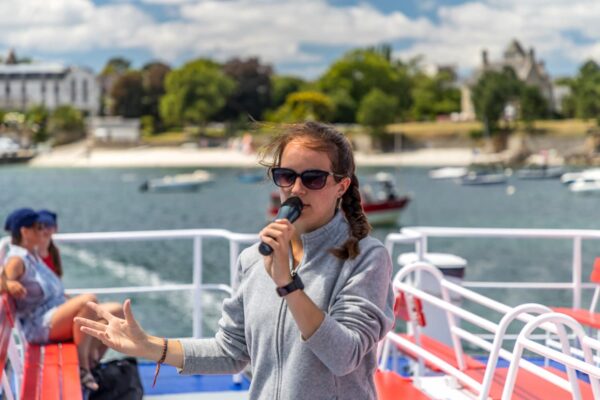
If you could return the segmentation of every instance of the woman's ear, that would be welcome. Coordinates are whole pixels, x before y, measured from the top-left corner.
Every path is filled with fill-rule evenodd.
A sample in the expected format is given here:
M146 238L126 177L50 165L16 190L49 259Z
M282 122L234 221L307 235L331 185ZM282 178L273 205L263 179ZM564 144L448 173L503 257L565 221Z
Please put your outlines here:
M340 198L345 194L349 187L351 183L351 179L348 177L344 177L340 182L340 192L338 193Z

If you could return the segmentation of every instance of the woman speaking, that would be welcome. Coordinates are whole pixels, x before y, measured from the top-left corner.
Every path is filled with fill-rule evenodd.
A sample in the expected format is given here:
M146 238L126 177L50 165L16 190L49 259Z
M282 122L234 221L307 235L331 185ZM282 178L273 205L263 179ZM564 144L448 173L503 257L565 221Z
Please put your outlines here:
M147 335L134 318L129 299L124 304L125 319L116 318L95 304L89 304L109 325L78 317L82 331L99 339L108 346L129 355L157 360L157 374L161 363L177 366L182 374L237 373L250 363L252 367L251 399L376 399L373 377L377 365L376 346L393 325L393 296L391 288L392 264L388 253L379 241L369 236L370 227L362 209L352 149L345 136L330 126L313 122L289 126L264 151L262 164L268 167L270 176L279 188L282 203L294 196L302 202L302 212L292 225L287 219L277 219L260 232L260 240L273 250L268 256L261 255L258 243L244 250L239 257L234 295L224 302L218 330L214 338L173 340Z

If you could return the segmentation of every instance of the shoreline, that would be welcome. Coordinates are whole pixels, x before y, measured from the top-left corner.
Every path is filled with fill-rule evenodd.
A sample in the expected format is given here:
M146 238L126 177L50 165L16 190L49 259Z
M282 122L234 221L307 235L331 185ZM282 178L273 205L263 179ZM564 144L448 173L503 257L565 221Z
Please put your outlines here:
M101 148L88 151L84 145L79 143L59 147L37 156L28 163L29 166L39 168L136 168L167 167L217 167L246 168L259 167L257 154L248 154L235 150L220 148L149 147L145 146L126 149L113 149ZM373 166L402 166L425 167L448 166L466 166L475 161L472 148L446 148L444 149L425 149L395 153L366 154L359 152L355 153L356 164L360 167ZM491 162L500 160L500 156L495 154L480 154L475 158L479 162Z

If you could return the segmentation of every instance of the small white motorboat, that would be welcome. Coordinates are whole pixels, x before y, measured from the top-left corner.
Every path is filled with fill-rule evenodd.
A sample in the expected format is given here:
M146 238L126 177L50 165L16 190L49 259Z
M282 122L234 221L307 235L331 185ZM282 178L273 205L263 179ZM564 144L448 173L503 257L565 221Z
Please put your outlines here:
M579 178L573 182L568 186L570 191L576 193L600 193L600 180L596 179Z
M564 169L558 166L554 167L550 167L542 165L538 165L534 166L530 166L519 170L516 173L517 178L522 179L553 179L561 177L564 173Z
M160 178L147 180L140 187L140 191L168 192L173 191L193 191L197 190L202 186L214 180L213 174L210 173L204 170L197 170L192 173L167 176Z
M435 179L439 180L444 179L453 179L460 178L464 176L469 172L467 167L443 167L429 171L429 176L431 179Z
M462 177L455 180L458 183L462 185L484 185L505 184L507 181L507 177L505 173L482 172L470 171L468 174Z
M564 173L561 177L561 183L568 185L573 183L578 180L582 179L587 180L600 180L600 168L590 168L592 169L587 169L580 172L572 172Z

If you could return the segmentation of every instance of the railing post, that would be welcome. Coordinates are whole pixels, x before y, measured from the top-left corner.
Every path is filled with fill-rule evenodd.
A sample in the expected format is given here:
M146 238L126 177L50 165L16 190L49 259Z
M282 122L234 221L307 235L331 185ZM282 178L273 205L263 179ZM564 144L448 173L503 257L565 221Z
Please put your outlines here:
M201 300L202 291L201 287L202 283L202 238L198 236L194 237L193 246L193 324L193 338L202 338L202 321L203 317L202 308L202 298Z
M579 236L574 238L573 243L573 250L572 273L573 295L573 308L577 309L581 307L582 276L582 240Z

